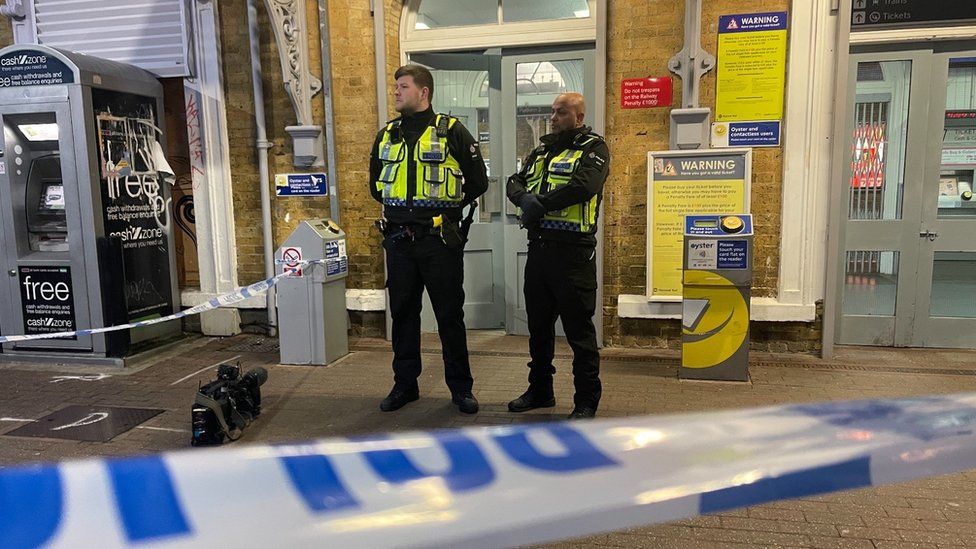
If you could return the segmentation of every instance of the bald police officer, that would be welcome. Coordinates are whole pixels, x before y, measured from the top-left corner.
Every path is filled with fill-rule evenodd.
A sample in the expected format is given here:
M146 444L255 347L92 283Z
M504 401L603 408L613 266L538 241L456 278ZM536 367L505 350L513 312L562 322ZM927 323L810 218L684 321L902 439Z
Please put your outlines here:
M530 336L529 386L525 393L510 402L508 408L513 412L556 406L553 390L555 326L556 318L561 318L567 339L573 351L574 407L569 419L593 418L596 414L602 390L599 374L599 351L592 317L596 308L596 241L597 219L610 160L609 151L603 138L584 125L585 103L583 96L576 92L559 95L552 105L551 121L552 133L541 137L541 145L532 151L525 160L520 171L509 178L507 188L508 199L518 207L520 222L528 232L528 255L525 270L524 292Z

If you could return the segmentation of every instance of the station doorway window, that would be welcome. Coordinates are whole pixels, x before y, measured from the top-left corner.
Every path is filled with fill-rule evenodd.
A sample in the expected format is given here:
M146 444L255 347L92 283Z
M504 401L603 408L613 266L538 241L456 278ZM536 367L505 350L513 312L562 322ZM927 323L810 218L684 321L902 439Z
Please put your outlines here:
M843 178L846 218L842 251L837 343L892 346L976 348L976 198L972 192L976 170L976 53L971 44L943 43L921 49L883 50L872 48L852 51L847 102L847 139L851 147Z
M527 251L525 232L518 227L515 211L504 196L506 178L517 170L521 161L539 142L539 137L549 132L549 115L552 102L562 92L578 92L594 99L596 87L595 54L596 24L596 0L413 0L406 2L401 23L401 44L404 60L430 67L435 81L434 110L456 116L479 141L488 170L490 189L479 201L479 211L465 250L465 319L468 329L502 329L511 334L528 334L521 280ZM436 322L425 296L423 330L436 331ZM594 125L597 106L591 105L585 123Z

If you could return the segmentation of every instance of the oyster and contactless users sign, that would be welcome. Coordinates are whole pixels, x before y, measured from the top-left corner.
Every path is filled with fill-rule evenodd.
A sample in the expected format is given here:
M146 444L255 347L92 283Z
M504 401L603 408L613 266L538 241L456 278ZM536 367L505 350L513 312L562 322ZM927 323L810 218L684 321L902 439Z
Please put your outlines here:
M976 2L969 0L852 0L851 26L853 30L899 26L917 26L927 24L972 20L976 20Z
M329 193L326 174L320 173L314 174L276 174L275 179L275 188L276 196L282 197L295 196L327 196Z
M11 87L51 85L74 83L74 71L62 61L46 52L29 50L19 50L0 57L0 88Z

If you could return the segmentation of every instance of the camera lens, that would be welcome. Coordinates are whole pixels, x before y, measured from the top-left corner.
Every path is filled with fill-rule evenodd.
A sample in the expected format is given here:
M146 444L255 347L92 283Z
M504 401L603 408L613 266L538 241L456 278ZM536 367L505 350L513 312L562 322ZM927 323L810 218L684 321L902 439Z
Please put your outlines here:
M245 373L241 380L241 384L247 387L258 387L262 385L267 381L268 373L266 369L262 367L258 367L252 369Z

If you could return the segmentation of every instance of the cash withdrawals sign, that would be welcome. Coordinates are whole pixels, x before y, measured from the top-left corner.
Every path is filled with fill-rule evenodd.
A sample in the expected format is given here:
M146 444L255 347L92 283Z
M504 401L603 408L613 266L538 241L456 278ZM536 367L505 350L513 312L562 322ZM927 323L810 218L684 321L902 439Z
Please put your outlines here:
M648 182L647 297L682 296L682 260L684 221L686 215L749 213L749 183L751 171L751 149L728 149L719 151L669 151L648 153Z
M782 119L783 115L787 46L787 12L771 12L767 13L730 15L721 16L719 21L716 108L715 121L720 122L759 121L773 121Z

